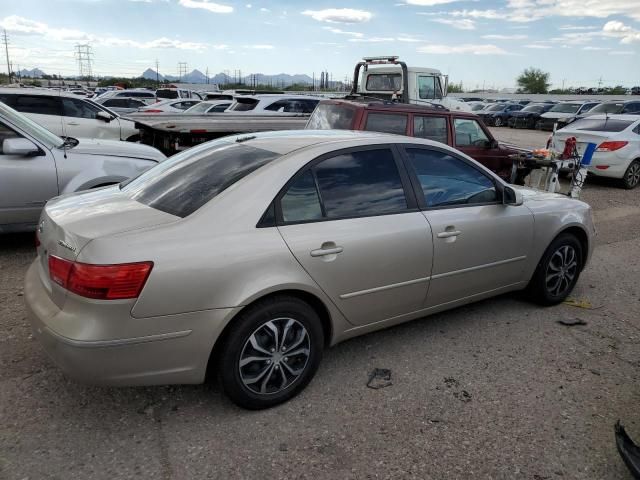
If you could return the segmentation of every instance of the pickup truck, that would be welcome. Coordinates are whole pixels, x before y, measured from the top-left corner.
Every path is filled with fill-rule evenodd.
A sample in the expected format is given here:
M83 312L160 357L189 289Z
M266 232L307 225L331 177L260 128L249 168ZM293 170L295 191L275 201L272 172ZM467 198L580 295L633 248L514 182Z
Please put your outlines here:
M376 131L424 138L444 143L461 151L493 171L507 181L514 183L523 184L525 177L530 173L529 169L522 168L516 169L510 155L527 151L518 147L499 143L478 116L467 112L451 111L440 105L423 106L380 101L368 102L345 100L324 100L319 103L307 124L306 129L339 129Z

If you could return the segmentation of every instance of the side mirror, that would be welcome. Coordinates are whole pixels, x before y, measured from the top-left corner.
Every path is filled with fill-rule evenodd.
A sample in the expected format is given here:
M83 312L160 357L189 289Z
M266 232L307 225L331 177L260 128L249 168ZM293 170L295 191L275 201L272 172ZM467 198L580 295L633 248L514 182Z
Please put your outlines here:
M96 118L104 121L108 123L112 121L113 119L113 117L106 112L102 111L96 114Z
M2 144L2 148L3 154L7 155L28 156L34 156L40 153L40 149L31 141L25 138L9 138L4 140Z
M503 192L503 205L520 206L523 204L523 196L521 191L515 189L509 186L505 186Z
M499 148L499 142L495 139L493 139L487 142L487 148L491 149L495 149Z

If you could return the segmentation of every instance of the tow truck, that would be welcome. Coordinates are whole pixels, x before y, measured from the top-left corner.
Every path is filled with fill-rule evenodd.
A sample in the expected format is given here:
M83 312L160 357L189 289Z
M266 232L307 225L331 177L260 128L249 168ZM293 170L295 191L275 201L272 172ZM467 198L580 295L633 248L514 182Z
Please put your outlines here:
M454 99L447 96L448 84L448 76L433 68L419 67L410 67L397 56L381 56L379 57L364 57L355 67L351 92L347 98L354 99L365 97L373 97L378 99L408 104L427 105L439 104L452 111L461 111L470 112L471 108L466 103Z

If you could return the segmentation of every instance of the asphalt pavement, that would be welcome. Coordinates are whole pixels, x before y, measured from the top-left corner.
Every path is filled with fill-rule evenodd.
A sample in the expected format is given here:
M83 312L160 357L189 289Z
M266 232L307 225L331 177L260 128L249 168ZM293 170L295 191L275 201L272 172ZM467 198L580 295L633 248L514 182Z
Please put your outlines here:
M25 270L34 257L32 234L0 237L0 479L234 479L239 478L318 479L631 479L616 451L613 427L619 418L633 438L640 442L640 191L625 191L612 182L589 180L581 197L593 206L598 235L594 256L573 293L574 305L537 308L517 295L506 295L353 339L327 350L317 376L301 395L280 407L254 413L238 409L223 396L216 385L139 388L105 388L81 385L66 379L32 338L23 304L22 283ZM391 384L379 389L366 388L369 374L377 367L391 370ZM535 144L539 138L530 136L520 142ZM565 326L578 320L584 325Z

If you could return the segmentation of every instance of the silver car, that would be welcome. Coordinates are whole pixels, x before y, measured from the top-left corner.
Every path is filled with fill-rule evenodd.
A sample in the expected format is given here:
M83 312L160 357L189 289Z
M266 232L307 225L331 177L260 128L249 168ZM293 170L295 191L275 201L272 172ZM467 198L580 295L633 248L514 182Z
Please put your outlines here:
M166 158L161 152L149 146L124 141L62 138L55 135L22 114L0 102L0 234L9 232L34 230L45 202L51 198L63 194L118 183L137 175Z
M269 407L293 397L307 385L317 369L325 347L362 334L506 292L524 289L542 305L558 304L571 292L592 251L594 230L589 206L575 199L513 187L464 154L434 141L382 134L341 131L299 131L233 136L202 144L173 157L126 184L60 198L47 203L38 228L38 256L26 274L25 299L35 334L54 361L71 377L86 382L114 385L141 385L202 382L209 376L218 376L226 393L238 405L253 409Z

